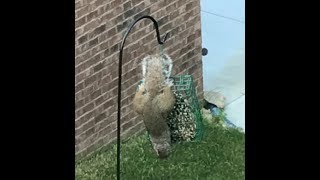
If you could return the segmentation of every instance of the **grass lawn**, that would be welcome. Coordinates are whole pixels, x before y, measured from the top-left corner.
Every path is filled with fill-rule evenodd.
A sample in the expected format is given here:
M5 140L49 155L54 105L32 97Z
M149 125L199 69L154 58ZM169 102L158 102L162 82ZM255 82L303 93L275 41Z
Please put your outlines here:
M193 179L232 180L243 180L245 175L245 134L234 129L226 129L220 126L214 125L205 120L204 125L204 136L202 142L187 142L174 145L172 154L165 160L157 159L149 142L146 137L146 134L131 138L126 142L122 143L121 148L121 179L126 180L133 180L148 179L152 180L163 179L165 180L170 179L189 180ZM111 180L116 179L116 144L108 149L102 150L87 158L76 163L76 179L95 180Z

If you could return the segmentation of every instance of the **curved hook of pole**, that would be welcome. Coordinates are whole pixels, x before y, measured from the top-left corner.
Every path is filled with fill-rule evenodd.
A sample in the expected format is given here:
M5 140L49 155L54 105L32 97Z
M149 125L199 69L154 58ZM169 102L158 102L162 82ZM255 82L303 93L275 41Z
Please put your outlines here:
M145 18L147 18L153 21L156 32L158 43L162 45L166 41L168 33L166 33L161 42L160 37L159 27L157 21L152 17L148 15L144 15L146 16L143 16L134 21L127 32L126 33L123 39L120 49L120 53L122 52L124 45L126 39L128 35L136 23Z
M121 122L120 124L121 112L121 85L122 65L122 57L125 41L129 33L132 29L135 24L139 21L143 19L147 18L153 21L155 29L156 30L158 43L161 45L163 45L167 38L168 34L167 32L161 41L160 37L159 28L157 21L152 17L147 15L146 15L144 16L143 16L134 21L126 33L123 39L120 47L119 58L118 80L118 105L117 124L117 180L120 180L120 128Z

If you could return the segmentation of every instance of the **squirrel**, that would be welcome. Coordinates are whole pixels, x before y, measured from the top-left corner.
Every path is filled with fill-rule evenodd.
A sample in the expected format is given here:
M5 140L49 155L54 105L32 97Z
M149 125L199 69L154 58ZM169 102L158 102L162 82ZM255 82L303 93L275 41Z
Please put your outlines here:
M148 132L149 132L151 142L155 151L160 158L166 158L170 154L171 148L171 140L170 131L169 127L167 123L167 118L169 114L174 108L175 101L175 97L171 89L173 83L170 79L170 75L172 67L172 61L168 55L159 56L161 55L155 55L153 56L148 56L143 59L142 67L142 71L143 77L142 84L138 88L133 100L133 108L139 115L142 119Z

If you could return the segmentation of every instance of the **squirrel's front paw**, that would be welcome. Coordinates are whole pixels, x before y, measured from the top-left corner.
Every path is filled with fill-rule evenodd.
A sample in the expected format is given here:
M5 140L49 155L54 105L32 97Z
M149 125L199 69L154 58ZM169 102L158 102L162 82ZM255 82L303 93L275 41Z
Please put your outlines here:
M144 84L140 84L139 86L138 84L138 92L139 92L144 95L145 93L146 95L146 90Z

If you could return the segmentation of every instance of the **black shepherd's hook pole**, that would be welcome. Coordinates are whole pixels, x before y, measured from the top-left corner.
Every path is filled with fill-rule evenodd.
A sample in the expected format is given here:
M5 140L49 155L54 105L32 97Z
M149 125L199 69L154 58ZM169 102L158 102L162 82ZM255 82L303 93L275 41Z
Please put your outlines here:
M161 45L165 43L168 33L166 33L162 41L161 42L160 35L157 21L152 17L147 15L145 16L143 16L134 21L126 33L123 39L120 47L119 60L118 79L118 105L117 124L117 180L120 180L120 128L121 122L120 124L121 112L121 85L122 65L122 57L125 41L129 33L135 24L142 19L147 18L152 20L154 24L156 30L158 43Z

